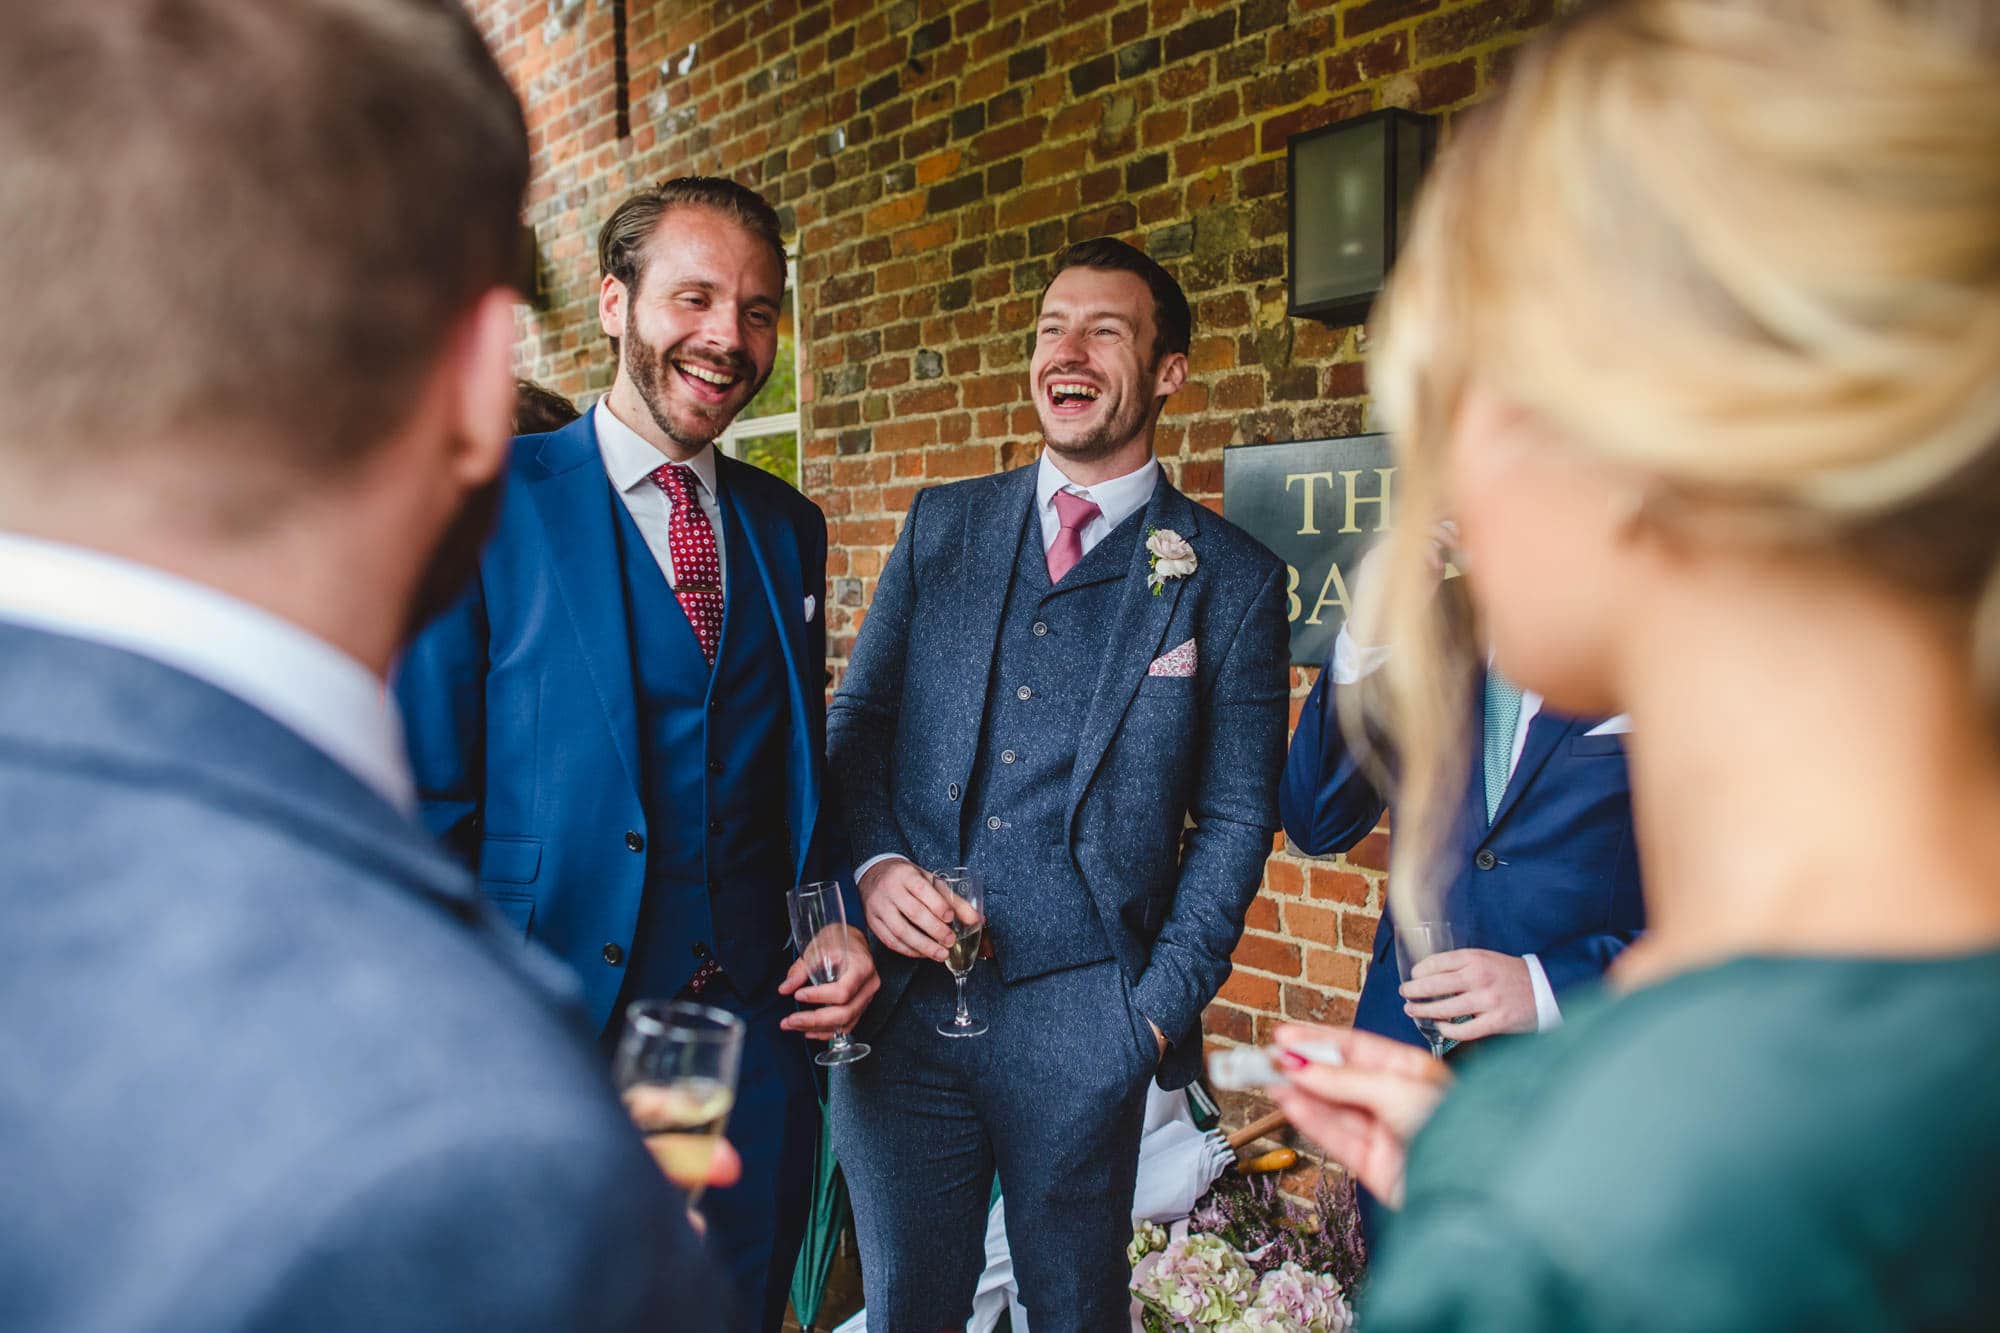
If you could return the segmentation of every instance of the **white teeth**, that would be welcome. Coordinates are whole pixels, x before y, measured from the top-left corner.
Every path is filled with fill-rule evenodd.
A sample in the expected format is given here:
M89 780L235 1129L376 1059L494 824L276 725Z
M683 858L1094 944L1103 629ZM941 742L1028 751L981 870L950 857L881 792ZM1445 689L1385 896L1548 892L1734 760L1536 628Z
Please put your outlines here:
M1063 395L1081 397L1093 400L1099 397L1099 390L1087 384L1063 382L1050 384L1051 395Z
M715 385L726 386L735 383L734 376L689 363L676 363L677 367L689 375Z

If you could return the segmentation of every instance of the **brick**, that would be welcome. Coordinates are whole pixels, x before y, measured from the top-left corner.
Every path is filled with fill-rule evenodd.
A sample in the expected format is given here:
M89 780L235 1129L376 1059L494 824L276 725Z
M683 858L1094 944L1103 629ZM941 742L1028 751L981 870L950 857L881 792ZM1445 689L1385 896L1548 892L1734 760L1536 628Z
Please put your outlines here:
M1225 980L1218 993L1218 999L1253 1010L1274 1011L1279 1007L1281 993L1279 981L1249 972L1232 970L1231 975Z
M1371 890L1370 880L1353 872L1315 865L1308 871L1308 891L1314 900L1335 902L1352 905L1362 905L1369 901Z
M862 110L866 111L891 99L901 90L899 76L894 70L874 80L863 87L860 94L859 105Z
M1127 192L1135 194L1164 183L1168 179L1169 159L1165 153L1155 153L1126 164L1124 171L1124 182Z
M1009 55L1006 67L1008 81L1013 82L1025 82L1042 74L1047 68L1047 47L1039 45L1016 51Z
M1023 181L1023 163L1021 158L1013 158L991 166L986 173L986 193L991 196L1003 195L1019 187Z
M1328 56L1323 63L1324 85L1331 92L1340 92L1407 69L1409 64L1409 40L1407 31L1398 30Z
M1346 858L1351 864L1372 870L1387 871L1390 867L1390 841L1387 833L1378 830L1369 834L1358 844L1346 853Z
M1266 153L1283 152L1291 136L1356 116L1371 109L1371 95L1361 91L1328 102L1309 105L1266 119L1260 127L1259 151Z
M1170 64L1222 48L1235 40L1237 15L1234 10L1225 10L1209 17L1186 24L1166 35L1163 45L1164 58Z
M1267 895L1259 894L1251 903L1246 915L1246 928L1276 933L1281 930L1277 901Z
M970 137L982 131L986 124L986 108L984 103L964 107L954 112L950 118L950 134L953 139Z
M1476 3L1436 14L1416 25L1414 58L1420 65L1441 56L1456 54L1510 33L1522 32L1545 24L1553 15L1553 0L1482 0Z
M1136 225L1136 213L1129 203L1121 202L1076 215L1069 221L1068 234L1071 243L1100 236L1121 234L1130 230Z
M1410 109L1427 112L1444 108L1471 98L1477 87L1477 62L1471 58L1448 64L1421 69L1415 75L1417 95Z
M1295 896L1303 893L1304 875L1300 866L1289 862L1273 860L1266 863L1265 871L1265 885L1271 892Z
M1343 912L1341 916L1341 943L1344 948L1365 955L1372 955L1377 933L1379 918L1373 914L1357 912Z
M1304 978L1316 986L1358 994L1363 974L1363 960L1358 956L1328 949L1310 948L1304 952Z
M1135 78L1158 67L1161 61L1162 43L1157 37L1123 46L1116 54L1117 75L1121 79Z
M986 192L982 176L976 172L930 187L922 206L923 211L933 214L952 212L984 197Z
M1314 987L1300 984L1285 984L1282 988L1282 1013L1287 1019L1333 1027L1351 1025L1354 1014L1354 1001L1350 998L1334 995Z
M1286 932L1295 939L1331 947L1337 945L1339 936L1338 912L1329 908L1312 905L1302 899L1287 901L1283 906L1282 914Z
M1118 77L1115 57L1105 54L1069 69L1068 80L1072 95L1081 98L1109 85Z
M1303 975L1300 950L1298 946L1267 935L1246 933L1239 940L1232 957L1233 965L1282 976L1295 978Z
M1351 5L1342 12L1342 35L1350 38L1435 11L1441 0L1364 0L1359 4Z
M951 23L948 14L925 24L910 35L909 56L914 57L923 55L945 45L951 38Z

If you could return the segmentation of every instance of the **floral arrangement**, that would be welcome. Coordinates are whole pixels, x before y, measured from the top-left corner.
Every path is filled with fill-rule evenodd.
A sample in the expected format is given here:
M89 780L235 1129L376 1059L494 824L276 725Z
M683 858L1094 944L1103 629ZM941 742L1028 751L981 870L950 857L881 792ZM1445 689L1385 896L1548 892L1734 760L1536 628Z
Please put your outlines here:
M1365 1264L1351 1183L1336 1184L1323 1172L1310 1209L1295 1205L1278 1191L1276 1176L1222 1178L1190 1216L1188 1235L1172 1242L1160 1226L1142 1222L1127 1250L1134 1267L1132 1288L1146 1333L1349 1333L1355 1323L1346 1297L1361 1277Z

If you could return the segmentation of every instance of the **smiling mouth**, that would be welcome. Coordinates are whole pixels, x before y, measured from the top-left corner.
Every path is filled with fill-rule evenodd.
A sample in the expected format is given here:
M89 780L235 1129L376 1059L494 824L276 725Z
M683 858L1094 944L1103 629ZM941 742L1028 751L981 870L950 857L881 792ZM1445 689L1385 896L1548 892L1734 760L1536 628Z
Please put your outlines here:
M742 377L732 372L693 362L675 360L672 365L697 396L708 401L721 401L739 383Z
M1077 413L1087 410L1100 396L1100 389L1082 381L1054 380L1047 384L1047 393L1051 407L1056 410Z

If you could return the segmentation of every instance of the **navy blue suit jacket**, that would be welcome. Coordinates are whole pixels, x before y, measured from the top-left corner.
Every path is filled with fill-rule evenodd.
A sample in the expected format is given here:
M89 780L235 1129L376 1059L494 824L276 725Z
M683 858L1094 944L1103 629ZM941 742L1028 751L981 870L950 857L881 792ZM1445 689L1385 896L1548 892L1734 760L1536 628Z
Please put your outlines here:
M1516 769L1490 825L1486 816L1482 767L1475 749L1453 837L1443 850L1449 869L1447 912L1467 934L1458 945L1516 955L1537 954L1556 995L1597 979L1644 925L1644 914L1622 736L1588 734L1604 719L1572 719L1543 710L1531 721ZM1386 803L1355 760L1340 727L1328 668L1308 695L1290 749L1279 799L1286 833L1294 849L1311 856L1347 851L1377 826ZM1393 947L1393 918L1384 908L1354 1026L1420 1045L1423 1038L1403 1011ZM1473 737L1481 735L1483 715L1473 719Z
M79 640L0 624L0 1181L0 1326L12 1330L376 1330L722 1327L714 1280L686 1223L685 1201L666 1185L611 1093L562 968L509 942L464 873L421 829L329 757L241 700L149 659Z
M557 432L517 438L500 517L470 594L423 633L399 667L397 681L425 823L477 871L481 886L524 932L570 963L581 979L587 1007L600 1028L609 1021L622 981L638 925L646 869L639 717L611 491L589 412ZM846 876L828 842L836 821L820 821L825 725L825 519L819 508L787 484L753 467L718 456L718 492L748 538L760 585L729 588L729 597L767 596L783 641L792 722L785 791L771 793L773 829L791 829L800 882ZM706 756L695 752L678 761L701 766Z
M1068 847L1140 1013L1159 1026L1171 1044L1159 1078L1165 1087L1183 1086L1199 1069L1201 1013L1225 979L1276 830L1275 787L1283 756L1287 688L1284 565L1246 533L1188 500L1161 477L1145 511L1143 527L1177 530L1197 551L1197 572L1148 592L1148 552L1137 542L1103 661L1077 661L1070 694L1088 700L1064 803L1067 819L1047 836ZM896 852L929 867L960 864L963 856L962 792L969 786L981 743L990 678L1023 523L1031 523L1037 465L928 490L917 495L881 579L830 718L830 751L839 770L847 829L857 858ZM1197 672L1191 677L1149 676L1152 660L1190 639L1197 644ZM884 954L881 1009L893 1004L912 960Z

